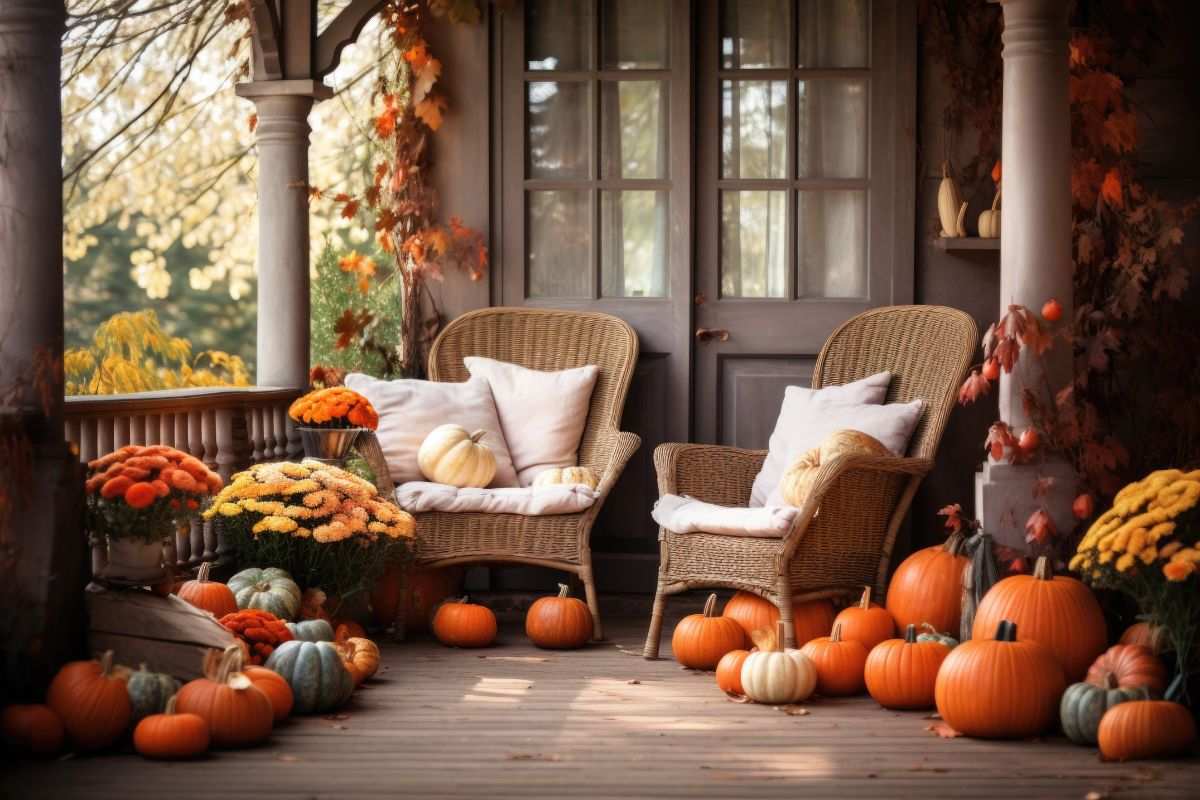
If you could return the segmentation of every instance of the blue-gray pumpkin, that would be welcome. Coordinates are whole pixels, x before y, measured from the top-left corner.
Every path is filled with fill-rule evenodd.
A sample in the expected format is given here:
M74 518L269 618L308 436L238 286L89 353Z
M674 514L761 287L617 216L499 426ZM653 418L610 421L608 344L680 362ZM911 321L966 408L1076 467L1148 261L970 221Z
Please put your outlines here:
M1112 707L1131 700L1150 700L1149 690L1144 687L1120 688L1111 680L1110 685L1101 686L1086 682L1075 683L1066 689L1060 703L1060 721L1065 735L1075 744L1097 745L1099 725L1106 711Z
M131 720L134 725L145 717L163 712L170 697L178 691L180 683L168 674L149 671L144 663L138 670L129 673L127 687L132 709L132 716Z
M301 607L301 589L286 571L276 568L248 568L237 573L228 580L227 585L234 594L239 609L257 609L264 610L284 620L295 620Z
M298 713L323 713L337 708L348 700L354 689L353 677L345 667L340 653L332 642L288 641L278 646L268 659L265 666L281 675L292 688L294 697L293 712Z
M294 639L299 641L316 642L324 641L331 642L335 640L335 631L329 622L323 619L313 619L297 622L290 622L286 624Z

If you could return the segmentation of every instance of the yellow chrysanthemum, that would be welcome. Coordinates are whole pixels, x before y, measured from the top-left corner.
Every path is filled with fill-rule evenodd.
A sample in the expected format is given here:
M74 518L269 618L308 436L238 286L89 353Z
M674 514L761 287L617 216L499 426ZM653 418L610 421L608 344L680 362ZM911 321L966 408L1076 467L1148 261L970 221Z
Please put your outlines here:
M228 517L238 516L242 511L242 507L235 503L229 502L223 502L216 508L221 515Z
M1159 551L1159 557L1163 559L1167 559L1183 548L1183 542L1175 541L1163 546Z
M1135 561L1135 556L1130 553L1125 553L1118 558L1115 567L1118 572L1127 572L1133 565Z

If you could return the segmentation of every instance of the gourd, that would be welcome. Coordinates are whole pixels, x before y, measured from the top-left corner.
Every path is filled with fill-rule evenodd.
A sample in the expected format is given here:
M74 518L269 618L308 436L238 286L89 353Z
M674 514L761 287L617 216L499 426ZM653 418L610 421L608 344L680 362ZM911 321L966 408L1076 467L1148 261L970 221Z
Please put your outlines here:
M193 713L178 713L177 708L177 698L173 696L168 699L163 711L144 718L136 725L133 735L133 744L138 753L147 758L160 759L183 759L197 756L209 751L210 735L208 722L202 717Z
M497 632L497 623L494 613L484 606L467 602L467 597L456 600L448 600L441 605L435 613L432 624L433 633L440 642L449 646L467 648L487 647L494 642Z
M163 712L168 700L176 694L181 684L171 676L163 673L148 672L146 665L141 664L139 670L128 673L127 688L131 703L132 712L131 723L136 724L149 715Z
M204 677L189 682L182 687L176 696L176 711L195 714L207 721L211 747L244 747L261 742L270 735L274 721L274 711L271 700L242 672L243 656L241 648L235 645L227 648L224 652L210 651L205 659Z
M594 473L587 467L577 467L549 468L542 471L535 477L532 486L539 487L553 485L583 485L595 491L599 482Z
M479 430L469 434L462 426L449 424L439 426L427 435L418 451L418 466L422 474L430 481L457 487L485 487L493 480L496 469L496 460L492 450L480 441L486 434L485 430Z
M526 634L536 646L551 649L573 649L583 646L591 639L593 632L593 620L587 605L577 598L569 597L567 584L559 584L558 596L537 598L526 613L525 626Z
M984 210L980 215L978 220L979 238L999 238L1001 227L1001 213L999 205L1001 194L999 188L995 195L990 209Z
M693 669L712 670L726 653L738 649L743 649L745 645L745 634L741 626L733 619L715 615L716 593L708 597L702 613L687 615L677 625L672 636L672 650L677 661L682 665Z
M742 667L740 679L745 695L755 702L769 704L786 704L799 702L808 698L816 687L818 679L816 668L810 659L798 650L784 651L781 647L785 637L783 622L779 622L773 649L752 652L746 658Z
M1118 644L1110 648L1098 657L1089 669L1086 677L1087 681L1099 686L1113 685L1124 688L1135 687L1146 687L1152 694L1161 695L1167 687L1167 669L1161 660L1147 647L1140 645L1128 645Z
M717 664L715 676L717 685L721 690L731 694L740 695L745 694L741 678L741 672L744 664L750 652L743 649L737 649L726 653Z
M1059 716L1063 732L1074 743L1084 745L1096 745L1098 738L1098 729L1102 718L1108 709L1124 702L1151 699L1148 690L1144 687L1121 688L1110 674L1105 685L1099 685L1089 682L1076 683L1068 687L1061 698Z
M1100 722L1097 736L1102 759L1119 761L1164 758L1183 753L1190 749L1197 736L1195 723L1190 711L1184 706L1170 700L1138 700L1119 704L1106 712Z
M227 585L233 591L239 609L259 609L267 611L284 620L291 621L296 619L300 609L302 592L299 587L286 571L276 568L248 568L237 573L230 578Z
M377 673L381 658L380 651L376 643L369 639L360 637L350 637L337 643L338 648L344 665L351 674L356 687Z
M69 662L58 671L47 690L47 704L59 717L67 734L80 750L96 750L113 744L124 732L128 726L132 715L132 706L126 685L129 670L113 665L113 651L104 652L98 660Z
M1107 639L1107 627L1100 606L1091 591L1075 578L1054 575L1047 557L1038 557L1033 575L1016 575L1003 579L990 589L978 606L971 638L986 638L998 629L1000 620L1010 620L1022 631L1022 638L1042 643L1060 660L1069 681L1078 681L1084 677L1090 665L1105 648Z
M238 610L239 606L232 590L224 583L208 580L212 562L204 562L200 567L196 579L184 582L179 588L177 593L179 597L196 607L209 612L219 619Z
M941 633L932 626L927 623L923 623L921 627L923 632L917 635L917 641L922 642L929 641L938 642L952 649L959 645L959 641L949 634Z
M847 607L839 613L834 622L834 628L841 626L842 638L861 642L868 652L881 642L891 638L895 635L895 621L889 611L878 604L871 601L871 587L866 586L857 605Z
M959 631L962 606L963 574L970 560L961 552L965 541L960 533L950 535L944 544L921 549L913 553L898 566L889 585L886 597L886 608L892 615L897 626L902 630L910 624L920 626L927 624L938 631Z
M961 199L960 192L950 172L950 166L948 161L944 161L942 165L942 176L938 192L938 210L941 229L940 236L944 238L966 237L964 222L967 203Z
M961 644L946 657L939 669L935 685L935 703L938 712L950 727L968 736L987 738L1027 738L1043 732L1054 723L1061 697L1066 687L1066 679L1060 662L1046 645L1032 640L1017 640L1017 626L1009 620L1001 620L993 638L975 638Z
M273 670L260 666L250 665L243 668L242 672L254 685L268 697L272 707L275 722L279 722L285 719L290 715L294 702L293 693L289 684L283 677Z
M816 669L817 679L816 692L824 696L847 696L859 694L865 689L864 672L868 651L860 641L843 638L841 623L835 622L832 633L829 637L821 637L808 642L799 652L808 657Z
M747 636L762 630L773 632L780 617L779 609L775 604L753 593L739 590L727 601L721 616L733 619L739 623ZM832 628L835 614L832 604L827 600L793 602L792 608L796 647L800 647L811 639L828 635Z
M11 751L38 756L46 756L55 754L61 749L66 735L62 720L54 710L44 704L8 705L0 715L0 728L6 748Z
M875 438L856 430L844 429L830 434L820 445L804 454L785 470L779 484L780 493L785 502L793 506L799 507L804 505L820 466L840 456L857 455L882 456L891 455L891 451Z
M290 684L294 699L294 711L301 714L322 713L338 708L350 698L354 688L354 679L344 665L337 646L331 642L304 642L292 641L281 644L267 661L266 667L279 673Z
M1164 652L1168 645L1166 634L1166 629L1160 626L1153 626L1146 622L1138 622L1128 627L1122 634L1119 640L1119 644L1137 644L1149 647L1156 655Z
M313 642L335 640L335 632L329 622L323 619L311 619L298 622L285 623L294 640Z
M864 667L864 679L869 694L883 707L893 709L925 709L934 705L934 688L938 671L951 648L939 641L918 641L915 625L910 624L906 626L905 638L886 640L870 651Z

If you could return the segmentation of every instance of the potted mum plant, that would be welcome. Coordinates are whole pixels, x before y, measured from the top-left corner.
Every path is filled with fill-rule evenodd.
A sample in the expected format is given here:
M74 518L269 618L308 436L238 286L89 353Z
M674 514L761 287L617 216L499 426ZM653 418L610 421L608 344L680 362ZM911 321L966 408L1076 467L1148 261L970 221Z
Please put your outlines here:
M341 464L362 432L375 430L378 425L378 415L369 401L358 393L341 385L311 391L294 401L289 408L289 416L297 424L306 457L337 465Z
M87 525L95 536L104 536L107 542L108 558L104 574L98 577L115 584L142 585L160 580L165 573L162 563L162 547L165 540L200 511L211 495L222 488L222 479L195 457L171 447L130 445L88 463L89 476L85 484Z

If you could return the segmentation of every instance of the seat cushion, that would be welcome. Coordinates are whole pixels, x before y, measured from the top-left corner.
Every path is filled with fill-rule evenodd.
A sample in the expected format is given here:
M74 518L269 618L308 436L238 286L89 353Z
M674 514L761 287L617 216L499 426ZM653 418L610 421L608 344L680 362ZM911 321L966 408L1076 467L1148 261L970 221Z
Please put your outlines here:
M705 533L755 538L782 538L789 530L800 510L790 506L730 507L704 502L691 497L668 494L660 497L652 511L652 516L659 525L677 533Z
M469 431L484 430L485 434L481 441L491 449L496 458L496 472L490 487L514 487L519 484L488 383L481 379L472 379L462 383L448 383L409 379L381 380L361 373L351 373L343 380L346 386L368 398L380 416L376 435L393 482L397 484L425 479L418 466L417 453L426 436L441 424L457 424Z
M394 495L397 504L410 513L435 511L446 512L474 512L536 516L577 513L585 510L596 501L597 492L582 484L562 484L534 487L488 488L459 488L443 484L414 481L397 486Z
M520 485L530 487L537 475L547 469L577 466L579 446L587 420L592 394L600 369L593 365L558 371L533 370L518 365L486 358L472 356L464 359L464 364L473 378L481 378L490 385L502 429L506 438Z

